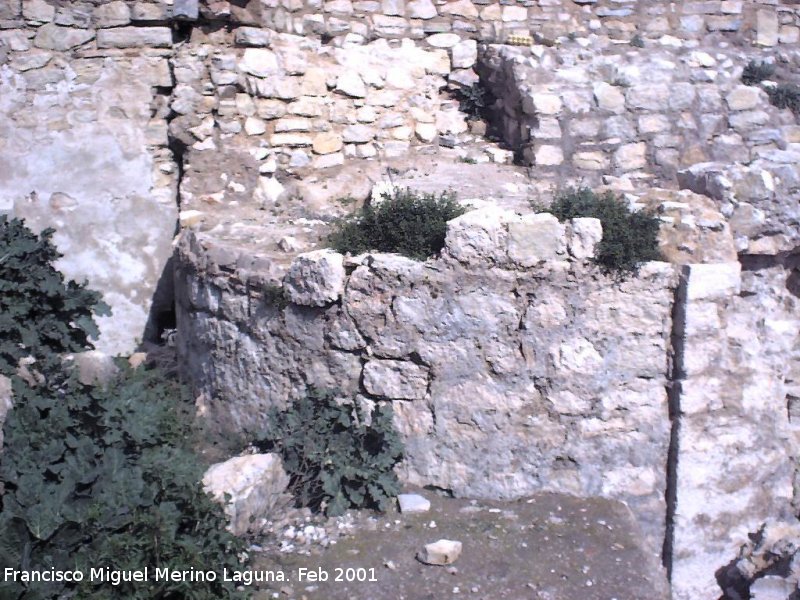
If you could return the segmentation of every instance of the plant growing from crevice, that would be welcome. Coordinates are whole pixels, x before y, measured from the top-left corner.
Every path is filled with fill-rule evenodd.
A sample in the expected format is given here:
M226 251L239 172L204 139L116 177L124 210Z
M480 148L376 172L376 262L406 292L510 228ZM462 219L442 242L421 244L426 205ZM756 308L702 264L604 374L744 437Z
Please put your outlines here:
M631 38L630 43L630 45L637 48L644 48L645 44L644 40L641 35L637 34L636 34Z
M384 196L380 203L369 203L352 216L339 221L329 239L333 248L340 252L355 254L370 251L398 253L419 260L424 260L439 253L444 245L448 221L464 213L465 209L459 205L452 193L431 194L399 189Z
M780 83L775 87L767 90L771 103L778 108L782 109L787 108L791 110L796 115L800 115L800 86L793 84Z
M285 411L272 410L269 416L270 425L257 443L260 448L281 453L284 467L291 476L291 488L299 505L322 511L329 515L338 515L350 508L369 508L385 510L400 490L399 483L393 468L402 458L402 443L392 424L392 410L389 404L379 405L369 416L356 399L350 402L339 402L334 392L309 388L305 396L296 401Z
M596 218L600 220L603 228L603 237L596 254L595 261L605 272L621 277L634 273L642 262L662 259L658 246L659 219L647 211L631 212L623 201L609 191L602 194L596 194L588 188L567 189L555 198L551 206L546 208L535 206L536 209L552 213L561 221L582 217Z
M741 80L743 84L750 86L756 85L762 81L770 79L775 73L775 64L751 60L744 68L742 73Z
M459 110L467 115L467 120L487 120L488 115L487 112L495 100L493 94L484 86L482 82L478 81L469 86L461 86L455 89L454 93L459 103Z

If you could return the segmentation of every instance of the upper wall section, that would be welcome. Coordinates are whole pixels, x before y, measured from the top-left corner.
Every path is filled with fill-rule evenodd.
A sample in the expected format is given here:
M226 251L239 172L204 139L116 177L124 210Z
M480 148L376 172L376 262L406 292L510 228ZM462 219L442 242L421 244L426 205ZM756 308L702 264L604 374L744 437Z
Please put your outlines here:
M205 18L224 19L264 26L288 33L303 34L313 33L332 37L345 36L348 41L357 42L381 37L420 39L436 33L452 33L490 43L505 43L510 35L535 33L548 40L561 36L600 33L625 40L636 33L657 35L666 34L687 39L695 39L708 35L740 32L754 43L764 46L796 43L800 37L798 17L800 7L789 0L717 0L674 2L655 0L573 0L483 1L458 0L453 2L426 0L261 0L242 7L223 1L209 1L200 9Z

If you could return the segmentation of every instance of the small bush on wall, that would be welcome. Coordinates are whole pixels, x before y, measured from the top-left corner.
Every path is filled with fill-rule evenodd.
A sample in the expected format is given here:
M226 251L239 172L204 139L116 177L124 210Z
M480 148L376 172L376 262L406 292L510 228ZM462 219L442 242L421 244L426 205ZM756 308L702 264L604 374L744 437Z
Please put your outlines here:
M451 193L434 194L418 193L407 189L388 194L376 206L369 204L365 206L355 215L338 223L330 238L330 243L338 252L356 254L369 251L397 253L419 260L424 260L439 253L444 245L447 221L459 216L465 212Z
M578 217L590 217L600 219L603 229L603 237L594 261L607 272L623 275L634 272L641 262L661 259L657 238L661 221L648 212L631 212L625 204L610 192L599 195L587 188L569 189L558 196L550 207L546 209L562 221Z
M749 86L756 85L762 81L770 79L775 74L775 67L773 64L757 61L751 61L744 67L741 79L742 83Z
M321 510L330 515L338 515L350 508L373 508L384 511L401 489L393 468L402 458L402 443L393 426L391 405L384 405L374 409L369 425L358 402L339 404L333 392L310 388L305 396L282 412L273 411L270 417L270 427L259 444L267 449L280 451L284 466L292 478L292 487L299 505Z

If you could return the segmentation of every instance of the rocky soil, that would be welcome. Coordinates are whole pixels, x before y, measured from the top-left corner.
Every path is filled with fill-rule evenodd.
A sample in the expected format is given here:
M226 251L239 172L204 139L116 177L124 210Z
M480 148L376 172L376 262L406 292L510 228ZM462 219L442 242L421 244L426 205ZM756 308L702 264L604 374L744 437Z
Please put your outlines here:
M660 600L668 597L663 570L655 557L645 553L640 544L640 534L630 511L620 503L599 498L581 499L561 494L541 494L513 503L492 502L450 498L431 490L415 490L431 501L431 510L421 514L403 514L393 509L383 515L362 512L316 524L304 522L272 524L275 534L262 540L261 552L255 552L253 570L283 570L289 581L262 586L254 596L258 600L277 598L297 599L422 600L431 598L462 597L479 599L596 600ZM424 545L443 538L462 542L462 554L449 566L427 566L415 558ZM363 569L369 581L333 581L340 571L346 578L348 568ZM300 568L329 574L329 581L298 580Z

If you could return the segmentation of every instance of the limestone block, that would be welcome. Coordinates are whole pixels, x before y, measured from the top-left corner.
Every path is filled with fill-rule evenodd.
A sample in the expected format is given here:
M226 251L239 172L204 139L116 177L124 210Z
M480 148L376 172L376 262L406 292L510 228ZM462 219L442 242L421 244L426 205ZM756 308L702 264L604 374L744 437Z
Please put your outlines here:
M592 258L596 255L597 247L602 240L603 232L601 220L595 218L581 217L570 220L567 230L567 244L570 255L577 259L582 260Z
M237 28L234 32L234 40L237 45L255 47L265 47L270 45L272 34L271 30L245 26Z
M407 3L407 13L410 18L428 20L437 16L437 11L436 7L431 0L412 0Z
M564 159L563 151L560 146L548 145L543 145L536 149L534 156L534 163L538 166L556 166L562 164Z
M245 132L249 135L263 135L266 131L266 125L265 121L256 117L247 117L245 121L244 128Z
M363 386L370 395L402 400L415 400L424 398L427 392L428 382L428 368L407 361L391 360L370 360L363 366Z
M688 301L697 300L721 300L739 293L741 285L741 265L738 261L730 263L704 264L695 264L689 265L689 272L687 284L687 297Z
M473 40L464 40L455 45L452 49L452 66L456 69L469 69L473 67L477 60L477 41Z
M198 19L199 15L199 0L175 0L172 9L173 18L180 20L193 21Z
M399 494L397 498L401 514L423 513L430 511L431 503L426 498L418 494Z
M408 22L405 18L398 16L392 16L380 14L376 14L372 16L373 25L376 32L382 35L389 36L402 36L407 32L408 26Z
M42 23L47 23L53 21L55 14L55 7L44 0L24 0L22 3L22 15L27 20Z
M556 260L562 257L566 250L566 242L565 227L554 215L547 213L525 215L519 219L508 223L508 255L511 260L524 267L530 267L548 260Z
M307 306L324 306L337 300L341 295L344 289L345 280L344 257L340 254L328 249L324 249L298 255L289 268L283 283L288 299L295 304Z
M166 27L122 27L97 31L97 42L98 48L138 48L143 47L168 48L172 46L172 33L170 28Z
M427 143L434 141L438 133L436 125L431 123L417 123L415 128L415 132L420 141Z
M49 23L39 28L34 39L34 45L38 48L49 50L64 51L77 47L93 39L95 36L94 32L90 30L75 29L68 27L62 27Z
M518 220L518 216L511 212L495 206L489 206L471 211L448 222L445 246L448 254L462 262L474 262L488 259L497 262L504 262L507 258L508 223Z
M607 169L609 162L608 158L602 151L593 151L589 152L578 152L573 155L572 160L574 166L579 169L592 170L597 171Z
M522 6L507 5L502 8L502 22L524 21L527 20L528 11L526 7Z
M280 70L278 60L276 55L273 51L262 48L247 48L238 64L238 68L243 72L253 76L262 78L277 74Z
M366 85L356 70L347 70L339 76L337 80L336 89L349 96L357 98L362 98L366 97L367 93Z
M342 134L342 138L345 143L366 143L372 141L375 136L375 129L366 125L351 125L343 130Z
M646 168L647 164L647 145L643 142L621 145L614 153L614 166L623 171L627 171Z
M627 92L626 99L628 108L632 110L641 109L656 111L663 111L669 108L669 100L671 92L670 86L663 84L639 84L631 87Z
M442 15L454 15L472 19L477 18L479 14L478 10L475 5L471 0L457 0L455 1L447 2L440 8Z
M443 539L436 542L428 544L418 553L417 557L421 562L431 565L446 565L451 564L457 560L461 553L462 549L462 543L458 541L454 541Z
M461 40L459 35L452 33L438 33L425 38L428 44L436 48L451 48L457 45Z
M774 9L757 10L757 17L756 30L757 30L755 43L757 45L770 47L778 44L779 29L780 25L777 13Z
M616 87L604 82L598 82L593 87L593 92L595 101L600 109L610 111L617 114L624 112L625 108L625 95Z
M236 535L244 535L253 527L258 527L260 519L269 518L275 509L288 500L285 493L290 481L284 470L279 455L270 453L241 456L213 465L207 470L202 479L204 488L217 502L224 505L225 511L230 520L229 529ZM225 501L225 494L230 495L229 501Z
M333 132L325 132L317 135L314 139L312 145L313 151L317 154L328 154L338 152L343 147L343 140L341 135Z
M99 5L94 9L93 16L95 25L100 28L115 27L128 24L131 20L130 10L127 4L121 0L114 0L114 1Z
M756 108L762 100L762 97L766 94L758 88L751 86L742 86L736 87L727 95L725 99L729 109L734 111L751 110Z
M550 93L534 93L529 96L523 97L523 111L529 114L540 115L556 115L560 113L562 109L562 103L558 95Z

